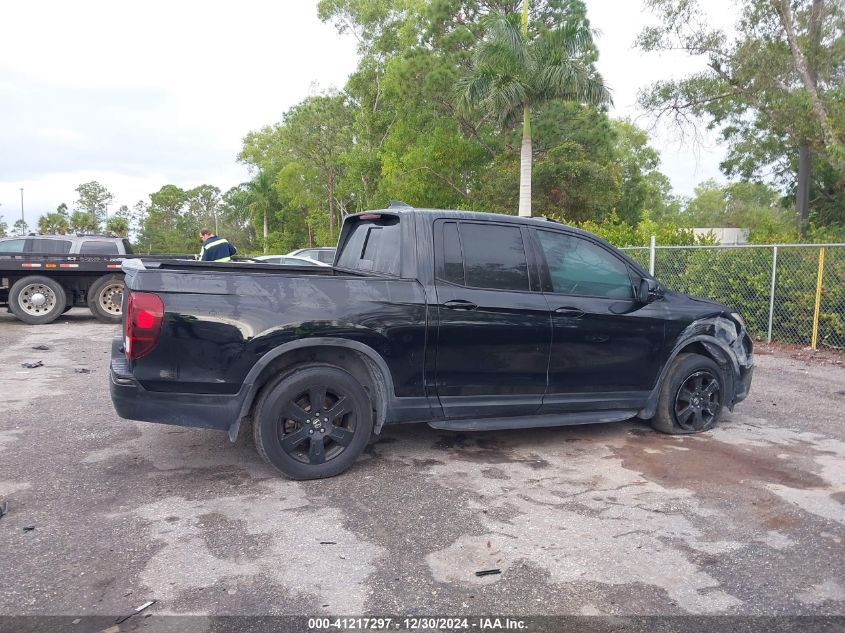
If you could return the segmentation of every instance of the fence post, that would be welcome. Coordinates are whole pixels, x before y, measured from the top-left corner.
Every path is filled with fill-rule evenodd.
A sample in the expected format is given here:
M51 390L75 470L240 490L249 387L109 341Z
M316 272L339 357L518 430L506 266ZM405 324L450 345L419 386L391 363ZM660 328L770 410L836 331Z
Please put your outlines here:
M770 344L772 340L773 314L776 282L777 259L778 251L778 245L773 245L773 256L771 278L770 300L768 320L767 343Z
M652 235L650 239L649 256L649 274L653 276L655 268L655 258L656 236Z
M817 280L814 315L812 332L811 347L814 351L817 349L818 326L819 326L820 307L825 251L825 247L821 245L819 253Z

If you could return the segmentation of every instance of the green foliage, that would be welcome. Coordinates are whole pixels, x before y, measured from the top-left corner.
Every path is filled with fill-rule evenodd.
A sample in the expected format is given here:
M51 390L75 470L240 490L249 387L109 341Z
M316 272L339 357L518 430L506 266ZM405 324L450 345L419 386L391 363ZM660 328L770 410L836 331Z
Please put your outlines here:
M29 230L28 224L23 219L19 219L14 222L13 227L14 232L18 235L26 235Z
M787 230L795 225L792 213L782 206L782 199L776 190L769 185L761 182L739 182L722 185L712 179L700 183L695 189L694 197L688 201L682 214L685 222L690 226L707 227L726 227L747 228L752 231L775 232Z
M610 103L609 91L594 66L596 54L591 31L582 11L566 16L555 22L528 23L528 0L523 0L523 14L521 19L514 13L493 13L484 18L484 36L476 43L470 70L457 80L458 111L467 114L476 111L482 118L494 120L506 134L522 119L522 137L520 163L519 210L520 215L531 215L533 199L529 191L532 185L533 139L530 118L532 110L549 102L561 101L602 106ZM555 181L567 175L554 168L545 170L542 175ZM548 184L541 179L540 186Z
M129 231L129 219L120 215L114 215L108 218L106 225L106 229L107 233L116 235L120 237L128 237Z
M740 0L739 9L741 16L731 36L713 26L698 0L648 0L648 4L660 18L660 23L643 31L638 42L645 51L681 50L705 61L706 68L683 79L659 81L641 94L640 103L658 117L671 117L683 131L696 133L695 122L704 120L709 128L718 130L729 151L721 169L730 177L752 180L767 179L791 199L796 195L799 167L799 148L804 147L813 158L805 164L810 184L809 205L820 223L845 223L845 164L841 158L845 129L845 5L835 0L796 0L785 5L767 0ZM802 74L786 31L784 5L794 16L796 50L801 50L808 70ZM808 86L818 95L816 101Z
M400 199L414 206L515 212L518 200L520 128L502 127L478 110L461 110L454 84L472 68L480 47L489 40L492 15L517 10L521 4L456 0L327 0L320 3L320 16L359 37L361 59L344 90L308 98L283 115L281 122L247 134L239 158L253 170L253 180L243 188L253 196L247 204L257 235L264 236L264 208L267 216L266 249L275 253L309 244L334 244L343 214L386 206L391 199ZM634 225L645 207L656 217L678 208L665 177L657 171L658 155L648 146L646 134L631 124L612 122L601 109L572 102L573 94L542 90L541 84L556 78L544 75L537 61L549 61L547 68L591 69L596 53L590 41L584 6L580 1L549 0L531 3L529 36L524 43L536 57L524 81L532 81L534 151L533 204L537 211L572 221L606 218L613 210ZM586 75L574 73L571 86L597 79L592 70ZM573 40L562 46L558 26ZM260 181L270 178L272 193Z
M40 234L63 235L69 231L69 223L67 217L57 211L40 216L38 220L38 230Z
M656 243L660 245L707 245L716 243L715 237L711 235L695 236L692 229L665 222L658 223L650 218L648 212L644 211L636 224L632 225L620 219L615 212L602 222L588 220L576 225L576 226L599 236L618 247L649 247L651 236L656 236Z
M6 221L4 220L2 215L0 215L0 238L5 237L7 237L8 233L8 225Z
M76 232L95 233L99 231L99 224L90 212L78 210L73 212L68 220L68 224L70 232Z
M719 301L741 312L754 338L767 337L769 304L773 252L771 248L723 248L699 250L657 250L655 275L670 288ZM819 252L817 248L795 247L779 247L772 338L777 341L806 344L810 342L815 301ZM823 290L820 315L819 339L823 345L845 348L845 247L829 248L825 261Z
M78 198L76 202L76 211L90 215L91 219L87 224L88 230L95 231L99 230L100 225L105 222L108 204L112 201L114 197L112 193L97 181L80 184L75 190L78 194ZM79 217L77 225L82 220Z

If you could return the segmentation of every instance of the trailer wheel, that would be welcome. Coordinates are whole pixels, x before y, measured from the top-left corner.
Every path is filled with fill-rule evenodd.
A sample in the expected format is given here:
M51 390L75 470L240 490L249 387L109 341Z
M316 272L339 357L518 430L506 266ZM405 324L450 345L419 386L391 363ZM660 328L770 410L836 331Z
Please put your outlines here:
M96 280L90 287L87 294L87 301L89 309L99 321L107 323L120 323L122 318L122 303L124 288L124 281L121 275L106 275Z
M61 285L52 279L41 276L29 276L21 279L14 283L9 294L9 308L18 319L29 324L46 324L52 322L62 314L67 304L66 294Z

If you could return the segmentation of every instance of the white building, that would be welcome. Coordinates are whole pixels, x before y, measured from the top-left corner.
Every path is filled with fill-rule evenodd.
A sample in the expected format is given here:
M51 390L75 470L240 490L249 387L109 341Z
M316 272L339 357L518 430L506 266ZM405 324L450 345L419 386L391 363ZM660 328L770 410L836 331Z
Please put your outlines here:
M705 236L711 233L716 237L718 243L723 245L744 244L748 243L749 229L737 228L692 228L696 237Z

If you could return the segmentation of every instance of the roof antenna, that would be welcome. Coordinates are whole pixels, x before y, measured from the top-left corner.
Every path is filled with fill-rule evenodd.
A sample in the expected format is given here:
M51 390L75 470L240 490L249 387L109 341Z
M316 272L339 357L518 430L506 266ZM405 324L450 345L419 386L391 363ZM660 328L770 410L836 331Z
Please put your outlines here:
M402 209L404 208L409 209L414 208L409 205L403 201L391 200L389 204L388 209Z

